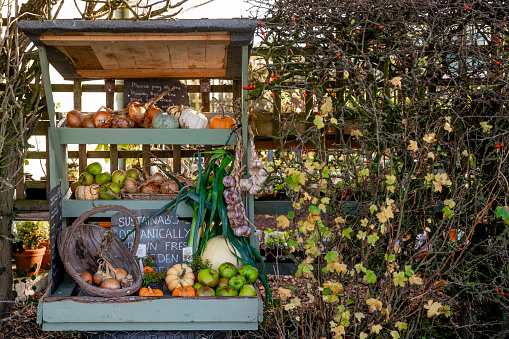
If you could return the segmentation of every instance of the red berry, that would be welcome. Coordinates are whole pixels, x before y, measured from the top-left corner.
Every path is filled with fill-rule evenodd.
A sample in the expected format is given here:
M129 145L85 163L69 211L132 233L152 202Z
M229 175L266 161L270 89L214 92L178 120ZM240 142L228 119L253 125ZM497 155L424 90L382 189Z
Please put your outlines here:
M443 312L446 312L446 308L443 308Z
M502 23L502 26L505 27L507 25L504 23Z
M499 65L501 63L498 61L496 61L496 65Z
M504 292L502 290L501 294L504 295Z
M310 46L310 44L308 43L306 43L306 46Z
M498 148L499 146L499 144L496 144L495 147Z
M338 58L341 54L339 53L337 53Z
M495 288L495 291L498 292L498 288Z
M295 21L295 19L296 18L292 17L292 21Z
M368 159L365 161L368 163L371 161Z
M262 35L266 35L265 34L264 30L261 30Z
M360 30L356 30L356 33L359 34L360 32Z
M307 93L302 94L304 95L305 98L307 95Z
M383 29L383 28L380 24L379 29Z
M317 107L319 105L315 104L314 103L314 107Z
M327 101L322 101L323 104L327 103L325 102Z
M272 94L271 93L271 97L274 97L276 95Z
M259 26L263 26L263 23L261 22L260 21Z
M471 10L471 8L467 6L466 5L465 10Z
M504 143L500 143L500 147L504 147Z
M498 38L497 43L501 43L501 39L499 39Z

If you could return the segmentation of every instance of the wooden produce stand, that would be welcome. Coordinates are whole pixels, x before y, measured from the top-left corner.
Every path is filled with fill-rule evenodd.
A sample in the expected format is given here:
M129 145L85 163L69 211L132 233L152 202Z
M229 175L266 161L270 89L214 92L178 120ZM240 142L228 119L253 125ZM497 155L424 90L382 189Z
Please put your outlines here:
M67 144L129 144L224 145L232 130L192 129L173 129L170 133L163 129L84 129L63 127L62 122L57 121L49 71L49 63L67 80L125 79L130 78L166 78L183 79L218 78L235 80L237 96L247 97L247 92L240 87L247 86L248 63L256 24L253 20L241 19L213 20L202 19L171 21L86 21L66 20L44 21L20 21L19 27L39 49L45 91L50 121L50 180L53 196L50 209L54 207L55 215L63 227L70 226L70 221L96 206L112 204L121 205L133 210L146 209L158 209L167 204L170 200L72 200L67 177ZM93 297L85 295L71 278L67 277L60 284L54 279L52 288L39 303L38 320L43 326L43 330L99 330L103 331L192 330L215 330L256 329L262 318L263 303L260 297L164 297L153 298L130 296L114 298ZM242 102L242 135L245 150L249 150L247 126L247 104L245 98ZM180 217L192 217L193 210L185 204L180 204L177 213ZM247 196L246 213L252 223L254 214L253 197ZM258 240L254 231L250 239L251 245L258 249ZM112 216L107 212L95 216L103 217ZM236 144L234 135L228 144ZM246 162L250 152L246 151Z

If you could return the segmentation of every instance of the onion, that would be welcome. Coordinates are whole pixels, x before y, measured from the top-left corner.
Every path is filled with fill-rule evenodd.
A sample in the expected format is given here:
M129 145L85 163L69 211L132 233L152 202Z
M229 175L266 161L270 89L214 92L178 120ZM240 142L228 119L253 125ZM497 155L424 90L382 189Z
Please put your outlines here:
M93 115L87 117L83 120L82 127L87 128L95 128L95 126L93 120Z
M130 177L127 177L125 181L124 182L124 188L125 192L129 193L133 193L137 192L138 187L137 186L137 181Z
M84 118L83 114L76 110L72 110L67 113L66 118L68 126L72 128L77 128L82 127L82 122Z
M236 181L234 177L230 175L231 176L225 176L223 179L223 183L225 187L234 187L236 185Z
M111 120L111 127L114 128L133 128L134 126L134 122L131 120L125 115L116 115L118 116L113 116Z
M134 100L129 103L128 108L130 118L136 122L138 124L142 124L146 115L146 109L142 106L140 102L136 100Z
M180 182L185 185L186 183L186 179L184 177L180 176L176 176L175 178Z
M101 285L101 284L103 281L103 277L104 273L103 271L99 269L94 275L93 278L93 282L97 285Z
M117 280L113 278L106 278L108 279L104 279L100 286L102 288L113 290L121 288L120 287L120 282Z
M153 184L151 183L147 183L149 184L145 184L140 188L140 192L143 194L156 194L158 191L157 187Z
M92 274L88 272L85 272L80 275L80 276L83 280L89 284L92 284L93 279Z
M156 185L160 185L164 182L166 178L165 177L162 173L158 172L156 172L150 177L146 180L146 183L152 183Z
M112 119L112 117L110 113L106 111L98 111L98 112L94 114L93 119L94 126L97 128L107 128L111 127Z
M143 121L143 127L146 128L153 128L152 124L152 120L155 115L160 112L162 112L162 110L154 106L153 106L147 110L146 113L145 117Z
M179 191L178 185L172 180L165 180L161 185L160 190L162 194L169 194L174 193Z
M253 184L251 178L247 179L241 179L240 182L240 188L244 191L245 191L249 190L252 186Z

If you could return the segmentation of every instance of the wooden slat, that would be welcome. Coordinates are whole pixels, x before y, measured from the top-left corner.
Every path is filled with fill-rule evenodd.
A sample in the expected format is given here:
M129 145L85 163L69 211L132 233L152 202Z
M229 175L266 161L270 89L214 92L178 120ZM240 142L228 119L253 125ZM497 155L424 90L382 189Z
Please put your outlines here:
M158 65L163 66L161 65L166 65L166 67L171 68L175 68L172 64L169 50L167 45L159 44L149 44L148 43L147 48L150 54L154 68L157 68Z
M44 34L40 35L40 39L45 45L54 46L87 45L91 43L104 42L139 42L143 43L152 42L183 42L187 44L193 44L201 42L211 43L216 42L224 44L230 44L230 34L208 34L206 33L193 35L188 34L156 35L144 34L146 35L123 35L119 34L99 35L82 35L78 36L66 35L50 35Z
M101 69L102 67L93 50L90 46L66 46L67 53L72 57L71 59L73 63L77 69Z
M226 77L226 69L210 69L206 68L202 69L170 69L162 68L160 69L123 69L113 70L91 69L83 70L85 69L77 69L76 72L80 77L97 79L110 78L116 78L120 79L125 78L140 78L163 77L185 78L216 77Z
M199 68L205 68L206 66L206 50L205 46L194 45L192 46L188 46L187 50L188 60L188 68L192 69Z
M226 54L227 50L226 46L214 45L206 45L206 57L205 64L206 62L205 68L226 68Z
M119 64L119 69L115 70L110 70L114 72L123 69L135 68L135 60L131 48L128 44L124 43L116 43L114 51L116 58ZM104 77L115 78L115 76L108 76L102 76ZM104 75L104 71L100 71L103 73ZM95 69L100 69L99 67Z
M181 149L181 145L172 145L172 149L173 149L172 153L173 163L173 171L176 173L180 174L182 170L181 163L181 158L183 157L183 153ZM155 154L154 154L154 155L158 156Z
M172 67L175 69L187 69L188 67L188 46L181 45L177 45L175 46L169 46L169 49L170 57L172 61Z
M132 53L136 67L136 68L140 69L149 68L155 68L163 65L167 65L169 60L165 60L165 62L161 64L162 63L155 63L153 59L149 49L148 49L143 46L138 46L136 45L130 48L132 48Z
M120 67L113 49L113 44L109 43L97 43L91 46L101 64L103 69L119 69Z

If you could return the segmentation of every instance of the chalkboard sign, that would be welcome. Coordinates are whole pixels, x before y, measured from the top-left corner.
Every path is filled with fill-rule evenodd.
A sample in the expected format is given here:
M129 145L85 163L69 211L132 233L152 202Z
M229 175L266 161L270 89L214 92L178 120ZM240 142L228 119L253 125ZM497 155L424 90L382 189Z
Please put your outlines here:
M152 218L140 227L140 244L146 244L147 254L155 256L157 264L156 271L160 272L168 269L175 264L183 262L183 249L187 246L191 228L191 223L180 221L176 215L172 221L172 212L165 211ZM134 228L134 223L132 217L122 212L114 214L111 218L111 228L112 232L122 239ZM137 218L140 224L152 215L158 210L138 210L133 212ZM134 232L126 239L125 243L131 250L134 239Z
M147 102L157 95L163 92L168 88L173 88L173 91L158 101L157 101L156 106L165 111L169 107L175 105L181 106L179 105L189 106L189 97L186 85L175 79L161 78L151 78L145 79L124 79L124 107L127 107L132 100L137 100L142 103L146 103Z
M63 263L58 252L57 241L58 234L62 227L62 203L61 188L59 184L49 192L49 203L50 225L50 238L51 260L52 282L51 289L51 293L55 293L58 287L63 280L65 271Z

